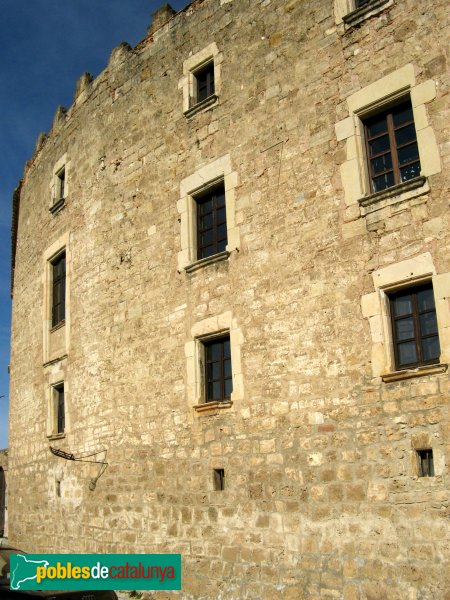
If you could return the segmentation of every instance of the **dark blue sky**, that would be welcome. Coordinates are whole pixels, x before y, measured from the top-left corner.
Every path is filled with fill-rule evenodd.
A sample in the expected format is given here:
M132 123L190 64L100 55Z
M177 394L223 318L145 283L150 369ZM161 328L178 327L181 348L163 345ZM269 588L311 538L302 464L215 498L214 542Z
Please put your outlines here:
M69 107L72 102L76 81L86 70L96 76L106 67L111 50L124 40L133 46L145 37L152 15L164 2L156 0L1 0L0 34L2 49L0 63L0 191L0 396L5 395L0 400L0 448L7 447L8 391L8 373L11 305L10 300L10 235L12 194L21 177L25 161L31 158L36 140L40 132L49 130L58 104ZM170 3L176 11L189 4L188 0L174 0Z

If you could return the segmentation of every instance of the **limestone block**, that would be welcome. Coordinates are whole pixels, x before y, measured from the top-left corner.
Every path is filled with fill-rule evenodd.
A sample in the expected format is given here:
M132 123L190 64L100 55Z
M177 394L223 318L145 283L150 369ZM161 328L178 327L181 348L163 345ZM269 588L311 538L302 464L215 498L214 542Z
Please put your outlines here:
M359 171L357 158L350 160L343 163L340 167L340 171L342 183L345 193L345 201L347 206L354 204L363 194L363 192L358 175Z
M348 109L352 113L356 113L362 109L387 97L402 89L415 86L415 78L414 65L408 64L398 69L393 71L384 77L356 92L347 98Z
M413 107L428 103L435 99L436 95L436 85L434 81L430 79L418 85L411 88L411 102Z
M343 239L347 239L366 234L366 229L364 219L360 218L360 219L347 223L343 224L342 229Z
M413 258L387 266L373 272L372 277L376 288L380 288L400 282L423 276L435 274L435 269L432 256L428 251Z
M355 130L352 117L349 117L335 124L335 129L337 140L340 141L351 137L355 135Z
M417 131L417 139L419 147L421 164L421 174L428 176L440 173L442 169L439 151L436 141L435 133L431 127L427 127Z
M372 371L374 377L379 377L387 371L385 350L384 343L380 342L372 343L371 353Z
M427 128L429 125L427 113L425 105L421 104L414 107L414 123L416 131L418 131Z
M372 292L374 293L366 294L361 297L361 304L363 317L368 318L377 315L381 314L381 309L379 296L378 292Z

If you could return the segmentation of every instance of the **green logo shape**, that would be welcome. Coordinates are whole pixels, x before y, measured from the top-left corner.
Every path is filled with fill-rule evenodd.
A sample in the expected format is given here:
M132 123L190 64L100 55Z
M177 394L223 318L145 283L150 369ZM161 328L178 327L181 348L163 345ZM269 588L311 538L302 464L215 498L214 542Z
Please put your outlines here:
M14 590L118 590L181 590L181 554L136 554L132 555L122 554L11 554L10 559L10 588Z

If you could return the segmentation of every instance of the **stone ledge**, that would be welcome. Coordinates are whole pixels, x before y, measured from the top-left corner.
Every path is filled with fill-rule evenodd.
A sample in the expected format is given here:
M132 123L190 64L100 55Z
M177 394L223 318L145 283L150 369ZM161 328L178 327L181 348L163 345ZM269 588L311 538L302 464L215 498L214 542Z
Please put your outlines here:
M64 320L60 322L56 325L54 326L50 329L50 333L52 333L65 326L65 318Z
M49 208L49 212L53 215L57 213L65 207L65 198L60 198L56 200L55 200L51 207Z
M190 118L196 114L204 109L215 106L218 102L218 97L215 93L207 98L197 103L184 112L184 116L187 118Z
M407 369L386 374L381 376L382 381L386 383L394 382L433 374L443 373L447 371L448 365L446 364L436 364L434 365L427 365L415 368L416 369Z
M426 176L420 176L410 180L396 185L381 191L373 193L357 200L362 210L363 217L388 206L420 196L429 192L430 190Z
M58 362L60 362L68 358L68 354L67 353L65 354L60 356L43 363L43 367L47 367Z
M360 7L344 16L343 20L345 24L348 28L357 26L358 25L368 18L380 12L384 9L386 4L392 4L392 0L370 0L365 6Z
M214 401L212 402L206 402L194 405L194 410L200 415L208 416L211 415L216 415L219 411L224 409L231 408L234 402L230 401Z
M185 267L185 273L191 273L205 266L228 259L230 255L229 251L226 250L216 254L196 261Z
M65 438L66 436L65 432L61 432L63 433L53 434L47 435L47 439L50 440L56 440Z

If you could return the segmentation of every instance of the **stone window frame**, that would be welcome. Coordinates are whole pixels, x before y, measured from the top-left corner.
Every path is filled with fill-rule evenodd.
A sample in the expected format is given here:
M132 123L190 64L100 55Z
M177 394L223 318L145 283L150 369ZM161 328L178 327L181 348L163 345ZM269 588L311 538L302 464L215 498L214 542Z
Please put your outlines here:
M188 57L183 63L183 76L179 81L178 88L182 90L183 96L183 113L188 118L201 111L217 104L221 89L221 64L223 59L223 55L219 50L217 44L213 42L198 52ZM196 83L195 73L207 66L211 61L214 66L214 93L200 102L196 102Z
M64 249L59 252L50 260L51 266L51 280L52 290L51 294L52 298L52 312L51 329L62 326L65 321L66 270L66 255ZM59 265L63 259L64 269L61 276L58 272L60 269ZM62 310L58 308L62 305Z
M71 268L70 234L66 232L47 248L43 255L42 283L43 287L43 311L42 315L43 333L43 362L44 366L55 361L63 356L67 355L69 346L71 321L70 314L70 290ZM65 320L54 327L52 325L52 311L53 289L52 281L53 267L53 261L65 251L66 259L65 307ZM60 357L50 357L50 336L56 334L64 337L64 351Z
M335 20L336 24L344 23L345 29L349 29L362 23L369 18L378 14L394 4L394 0L370 0L365 6L357 7L357 3L356 0L334 0L334 6Z
M204 389L205 401L208 403L217 401L222 402L229 402L231 396L232 390L228 396L226 393L226 382L231 379L232 384L231 342L230 341L229 332L225 332L224 334L207 338L202 340L203 348ZM220 385L220 398L210 397L209 382ZM208 349L213 345L219 348L220 355L219 360L213 361L210 355L208 357ZM219 377L214 379L210 378L211 373L208 366L213 363L219 366L220 373ZM230 375L226 377L224 365L229 359L231 367ZM225 356L225 347L228 343L230 347L230 357Z
M49 416L50 431L52 432L47 437L56 438L60 438L65 437L66 429L65 417L66 415L66 389L64 379L55 383L50 386ZM58 406L59 392L62 388L64 391L64 428L62 431L58 431Z
M55 214L61 210L64 206L69 193L69 173L70 163L66 152L55 164L53 168L53 172L50 187L50 200L49 211L53 214ZM61 197L60 191L61 187L61 181L60 176L63 171L64 173L64 193Z
M204 319L192 325L191 330L191 339L185 343L185 349L187 380L186 386L187 390L187 400L189 407L193 407L197 414L215 414L222 409L230 409L236 401L244 399L244 392L241 353L242 344L244 340L243 334L230 310L219 315ZM204 359L204 343L215 338L221 338L228 334L230 339L233 390L229 401L218 402L214 401L206 402Z
M48 374L47 410L47 430L46 435L49 440L64 439L70 430L70 414L69 405L70 396L68 388L68 383L65 375L66 367L66 361L64 360L56 364L54 364ZM63 432L57 432L57 411L55 390L62 385L64 386L64 408L65 424Z
M426 429L412 434L411 438L410 461L409 471L412 477L426 486L431 481L441 477L445 472L445 454L442 450L441 445L437 443L436 435ZM422 477L420 473L420 468L418 450L431 449L433 452L434 472L434 476L428 477Z
M194 195L196 215L196 242L197 260L202 260L224 252L228 242L227 238L226 221L226 198L223 179L221 177L216 186L209 186L202 193ZM211 238L203 243L199 242L199 236L210 234ZM218 214L225 209L225 220L219 219ZM210 205L211 209L205 212L204 205ZM224 233L220 234L221 227Z
M239 226L237 222L235 190L238 184L238 175L236 171L232 171L230 155L225 155L208 164L203 166L180 182L180 198L177 203L177 208L179 213L181 249L178 253L178 271L192 272L209 264L227 259L232 251L239 250L240 242ZM197 232L196 205L195 198L216 186L220 181L224 182L228 244L225 251L199 260L197 254L196 236Z
M346 160L342 163L340 170L346 207L352 211L356 205L364 216L395 203L406 201L429 192L428 177L442 171L439 151L434 132L429 122L425 105L436 98L436 85L432 79L417 84L413 64L407 64L354 93L347 98L349 116L335 124L337 141L346 141ZM375 193L371 189L367 163L364 124L364 119L381 112L394 103L410 97L411 101L421 164L421 176Z
M413 258L398 262L374 271L372 275L375 291L361 297L362 314L369 322L372 345L371 356L372 374L374 378L380 378L386 383L430 374L446 372L450 359L450 300L448 292L450 288L450 273L437 274L431 254L427 252ZM396 370L389 302L389 293L427 282L432 282L436 309L440 347L441 352L439 363L430 365L425 365L409 369Z

